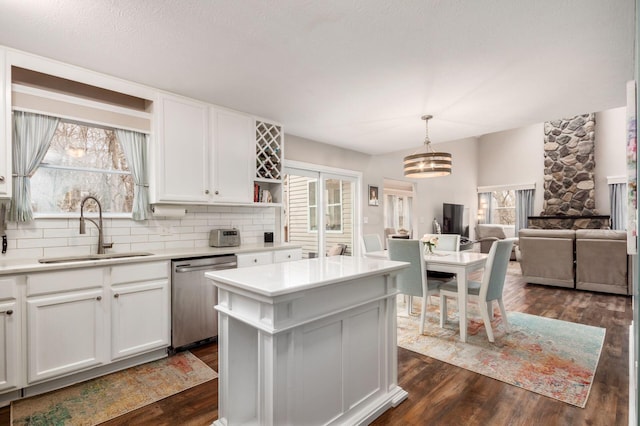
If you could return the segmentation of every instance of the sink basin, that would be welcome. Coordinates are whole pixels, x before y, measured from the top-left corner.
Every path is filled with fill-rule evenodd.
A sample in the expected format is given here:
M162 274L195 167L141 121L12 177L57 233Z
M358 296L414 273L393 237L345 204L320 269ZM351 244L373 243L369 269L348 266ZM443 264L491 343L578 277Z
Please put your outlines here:
M61 257L42 258L37 261L44 264L54 263L62 263L69 262L88 261L121 258L148 256L153 255L153 253L145 252L123 252L121 253L115 253L97 254Z

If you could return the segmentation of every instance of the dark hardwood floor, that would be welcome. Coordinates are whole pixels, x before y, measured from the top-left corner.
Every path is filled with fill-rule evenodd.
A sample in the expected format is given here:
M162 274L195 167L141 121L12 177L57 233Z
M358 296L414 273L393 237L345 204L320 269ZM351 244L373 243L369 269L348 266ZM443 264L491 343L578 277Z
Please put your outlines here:
M507 311L516 311L607 328L605 342L587 405L583 409L506 384L401 348L398 349L400 386L409 393L409 398L395 408L387 411L372 424L377 425L511 425L626 425L628 413L628 330L632 317L631 298L590 292L527 284L511 273L505 287L504 299ZM112 420L104 425L210 425L217 416L217 379ZM191 350L197 356L217 371L217 344L210 345ZM0 409L0 425L9 425L9 407ZM509 272L519 274L519 266L513 261Z

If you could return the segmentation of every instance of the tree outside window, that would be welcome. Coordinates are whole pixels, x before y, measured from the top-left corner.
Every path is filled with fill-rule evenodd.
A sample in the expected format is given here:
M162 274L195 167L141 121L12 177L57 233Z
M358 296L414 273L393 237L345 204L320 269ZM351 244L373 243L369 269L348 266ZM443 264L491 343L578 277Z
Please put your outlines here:
M134 182L123 151L113 129L102 128L91 125L60 121L46 156L31 179L31 196L33 211L37 213L55 213L78 212L82 199L86 196L91 195L99 199L105 212L128 213L132 210L134 187ZM89 211L98 207L91 203L86 206Z

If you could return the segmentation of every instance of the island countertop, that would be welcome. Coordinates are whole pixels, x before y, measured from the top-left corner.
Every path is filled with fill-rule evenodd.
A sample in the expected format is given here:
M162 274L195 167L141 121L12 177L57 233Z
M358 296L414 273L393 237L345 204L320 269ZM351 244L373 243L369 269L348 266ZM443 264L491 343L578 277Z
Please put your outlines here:
M204 275L209 279L268 297L274 297L324 286L345 281L399 270L407 267L409 263L387 260L347 256L331 256L332 257L307 259L295 261L262 265L252 267L208 272Z

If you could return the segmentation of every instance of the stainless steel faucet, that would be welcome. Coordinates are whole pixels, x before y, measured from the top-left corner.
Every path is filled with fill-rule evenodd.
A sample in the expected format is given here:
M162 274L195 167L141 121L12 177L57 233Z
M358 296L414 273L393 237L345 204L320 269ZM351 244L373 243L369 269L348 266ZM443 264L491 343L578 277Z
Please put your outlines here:
M79 234L86 234L86 228L85 219L91 222L98 228L98 254L105 254L105 248L112 248L113 243L104 243L103 238L103 233L102 210L101 205L98 199L92 196L85 196L81 203L80 210L80 215ZM84 218L83 213L85 202L90 199L95 201L98 207L99 211L99 222L97 222L92 219L88 218Z

